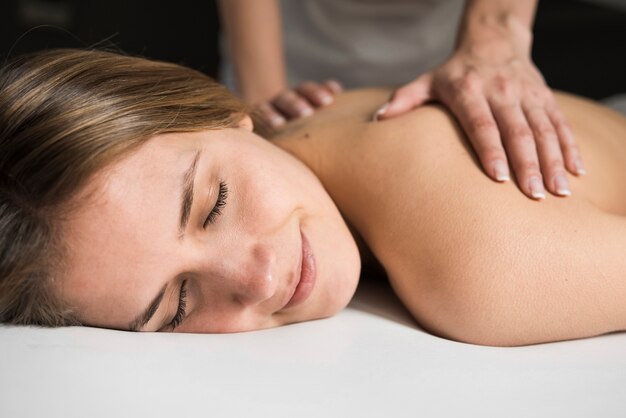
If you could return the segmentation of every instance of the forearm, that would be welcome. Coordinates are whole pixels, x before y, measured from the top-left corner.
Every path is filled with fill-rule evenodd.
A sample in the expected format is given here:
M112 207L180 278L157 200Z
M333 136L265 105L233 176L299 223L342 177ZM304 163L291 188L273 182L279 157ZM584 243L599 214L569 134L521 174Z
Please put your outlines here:
M271 98L287 87L282 42L281 19L280 12L277 0L220 0L219 3L222 20L227 35L239 91L240 95L249 103L256 103Z
M524 50L523 52L530 54L532 39L532 26L538 0L467 0L457 36L457 49L469 48L473 49L480 48L480 45L489 45L504 39L515 39L516 45Z

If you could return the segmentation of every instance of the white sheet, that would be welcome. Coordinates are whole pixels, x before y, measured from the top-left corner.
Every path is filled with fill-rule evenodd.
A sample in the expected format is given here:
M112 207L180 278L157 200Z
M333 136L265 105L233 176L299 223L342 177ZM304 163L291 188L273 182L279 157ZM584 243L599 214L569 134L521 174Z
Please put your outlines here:
M16 327L0 327L0 417L178 417L195 416L218 417L242 416L283 417L460 417L626 417L626 332L589 339L517 348L493 348L456 343L429 335L414 325L385 284L371 283L360 289L350 306L334 318L257 332L228 335L139 334L87 328L43 329Z

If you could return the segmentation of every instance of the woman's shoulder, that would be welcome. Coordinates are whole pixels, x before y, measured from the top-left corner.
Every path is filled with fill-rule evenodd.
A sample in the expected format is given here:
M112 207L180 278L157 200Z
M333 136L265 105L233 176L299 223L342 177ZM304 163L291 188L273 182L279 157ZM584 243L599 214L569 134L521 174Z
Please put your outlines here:
M535 211L539 205L523 195L514 181L504 184L494 182L484 173L472 147L453 116L442 106L430 104L389 120L371 122L372 115L389 97L391 89L367 89L347 92L339 96L334 104L323 109L312 117L292 124L282 138L283 146L312 168L349 219L362 218L358 224L365 229L375 210L390 210L392 214L409 207L411 213L429 213L437 215L433 219L446 218L451 225L455 219L479 217L492 212L494 207L506 210ZM585 177L571 177L574 194L569 200L584 199L603 209L621 208L625 203L615 191L624 177L623 168L626 164L626 122L624 118L590 101L557 92L557 100L573 126L575 135L588 166L594 170ZM411 228L419 228L424 218L411 216L407 213L405 219L411 219ZM562 200L550 196L541 208L561 204ZM465 215L451 220L450 212ZM448 213L445 217L438 215Z
M333 103L327 106L317 109L314 115L306 118L294 119L279 129L273 131L268 134L269 139L282 139L297 136L303 132L309 132L332 126L333 129L337 129L337 123L345 124L364 123L372 120L372 117L376 110L388 100L392 92L390 88L369 88L367 89L357 89L345 91L335 96Z
M389 100L393 90L389 88L371 88L350 90L337 95L331 105L317 110L314 116L293 120L279 130L269 133L267 137L281 147L293 153L307 164L312 155L327 152L341 153L342 151L351 152L378 152L379 147L387 147L393 144L398 145L402 143L407 147L419 146L422 151L433 143L427 139L433 135L444 135L446 142L457 139L461 135L452 116L442 106L434 104L425 105L392 119L374 122L373 117L376 111ZM412 141L405 141L406 137L411 137ZM439 144L440 150L442 145L440 139Z
M284 127L269 134L270 138L281 138L293 136L304 131L314 131L318 129L331 127L336 130L338 122L355 129L356 125L371 122L374 114L391 96L393 92L393 88L364 88L345 91L335 97L335 101L330 105L317 110L315 114L311 117L293 120ZM623 126L625 121L623 116L591 100L563 92L555 92L557 103L575 126L580 115L591 116L586 118L585 125L599 125L608 121ZM387 121L377 123L388 128L392 121L399 125L415 124L418 129L423 125L429 126L443 123L448 125L457 123L446 108L434 102L421 106L403 115ZM601 121L593 121L594 116Z
M343 171L349 170L349 175L363 179L370 178L374 188L383 181L383 177L393 178L394 190L403 189L404 199L435 207L440 204L450 206L449 198L454 198L456 202L476 203L496 201L501 205L526 205L531 203L516 187L515 181L505 185L494 182L484 173L471 145L455 119L444 107L437 104L429 104L388 120L373 122L371 117L379 107L387 101L392 89L360 89L338 95L334 104L322 109L312 117L291 123L279 137L283 146L312 168L324 183L345 183L349 180ZM616 197L615 189L624 177L623 168L626 164L626 118L589 100L558 92L556 98L565 115L570 121L579 147L591 172L582 178L572 177L571 181L577 196L585 199L606 210L623 207L626 203ZM413 191L428 190L437 189L426 201ZM602 174L607 178L600 182ZM358 188L367 187L359 183Z

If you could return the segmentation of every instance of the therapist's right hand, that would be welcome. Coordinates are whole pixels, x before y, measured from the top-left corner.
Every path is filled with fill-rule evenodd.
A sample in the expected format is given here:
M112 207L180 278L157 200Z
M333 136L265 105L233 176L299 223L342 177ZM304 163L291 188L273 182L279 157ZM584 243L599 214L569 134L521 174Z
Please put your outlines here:
M283 91L268 101L257 103L256 107L264 121L272 127L277 128L281 127L289 120L300 118L307 117L313 114L317 108L327 106L333 103L335 95L341 92L343 89L340 83L335 80L329 80L322 83L318 83L310 81L303 82L294 88Z

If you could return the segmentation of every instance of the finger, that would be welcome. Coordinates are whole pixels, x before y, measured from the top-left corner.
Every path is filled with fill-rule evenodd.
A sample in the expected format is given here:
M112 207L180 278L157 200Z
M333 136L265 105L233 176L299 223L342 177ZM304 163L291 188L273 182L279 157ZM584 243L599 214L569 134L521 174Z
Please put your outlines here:
M332 91L324 85L323 85L309 81L307 81L300 84L296 89L296 90L300 95L308 100L313 106L318 107L326 106L331 104L334 100Z
M556 131L544 108L539 106L529 107L524 109L525 115L534 135L537 152L546 187L554 194L562 196L569 196L571 191L564 167L561 149Z
M577 175L584 175L586 171L583 164L580 152L569 124L559 109L555 106L548 108L548 115L554 126L555 126L562 152L564 157L565 165L570 172Z
M289 119L311 116L314 112L311 105L308 101L293 90L289 90L282 93L272 100L272 105L281 112Z
M472 94L464 97L459 96L453 101L448 100L446 104L456 116L473 146L486 173L493 179L501 182L510 180L510 176L506 153L503 145L498 127L487 102L482 95L476 95Z
M536 145L533 134L523 113L521 107L517 103L512 105L492 105L492 109L497 123L500 129L509 160L517 178L519 186L525 194L534 199L545 199L545 190L543 184L543 178L540 171Z
M343 92L343 86L338 81L334 79L330 79L330 80L325 81L324 85L330 89L335 95L340 93Z
M286 119L268 102L264 102L257 106L257 108L264 122L275 128L281 127L286 123Z
M432 98L431 93L432 77L431 73L426 73L419 77L415 80L405 85L394 91L390 100L375 112L372 120L381 120L393 117L404 113L424 103Z

